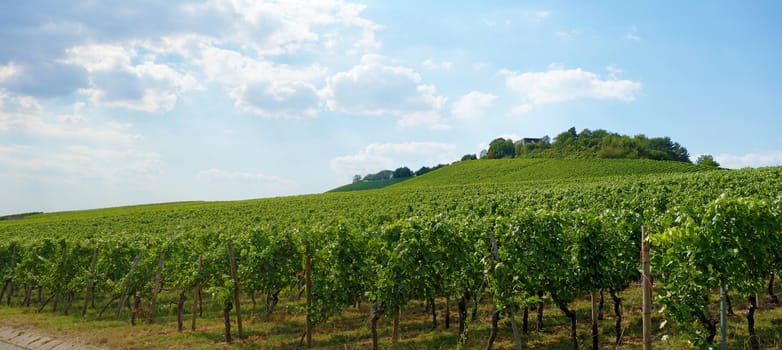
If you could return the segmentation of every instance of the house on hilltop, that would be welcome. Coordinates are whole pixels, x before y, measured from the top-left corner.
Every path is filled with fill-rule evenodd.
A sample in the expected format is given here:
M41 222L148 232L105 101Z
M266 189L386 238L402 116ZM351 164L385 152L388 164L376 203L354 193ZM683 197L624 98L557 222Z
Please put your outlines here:
M542 138L523 138L519 140L515 142L514 141L514 146L523 145L521 146L531 143L536 143L542 140L540 139Z

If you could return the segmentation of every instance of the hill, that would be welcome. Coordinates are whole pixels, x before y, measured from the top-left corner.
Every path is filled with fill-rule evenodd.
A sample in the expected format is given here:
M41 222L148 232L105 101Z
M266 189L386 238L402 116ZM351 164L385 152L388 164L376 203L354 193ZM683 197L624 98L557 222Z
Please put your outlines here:
M522 159L509 159L481 160L473 161L462 161L390 187L388 189L415 188L423 188L437 186L502 183L574 180L582 181L592 178L598 178L614 176L631 176L657 174L667 174L714 170L714 168L673 161L666 161L623 159Z
M382 180L366 181L361 181L338 187L326 192L347 192L364 190L377 189L383 188L392 185L399 183L403 181L411 179L410 177L406 178L395 178Z

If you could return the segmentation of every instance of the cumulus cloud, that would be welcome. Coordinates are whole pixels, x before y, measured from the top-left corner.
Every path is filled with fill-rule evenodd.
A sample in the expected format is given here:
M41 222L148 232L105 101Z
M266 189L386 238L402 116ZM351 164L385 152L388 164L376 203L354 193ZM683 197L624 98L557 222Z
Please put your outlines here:
M330 78L327 90L328 100L328 105L331 110L356 114L385 115L384 114L396 115L423 110L439 109L445 101L444 97L435 95L435 87L423 84L421 76L410 68L399 66L394 66L371 62L367 62L356 66L345 72L339 72Z
M178 71L166 64L155 63L153 58L140 56L138 49L134 47L125 47L118 45L86 45L72 47L67 50L67 55L63 62L83 67L89 74L89 87L79 89L81 93L87 95L93 104L146 112L169 111L173 109L180 95L185 92L202 88L192 74ZM143 62L133 63L140 60Z
M0 23L0 47L9 48L0 52L0 87L17 94L45 97L65 96L77 92L86 96L92 104L148 112L171 111L185 92L204 88L203 83L216 83L233 99L237 109L265 117L311 117L323 108L321 91L326 84L326 69L319 66L313 58L329 53L359 56L382 46L374 35L380 26L362 16L366 5L350 3L342 0L307 1L297 0L256 1L242 0L210 0L202 2L173 1L145 4L142 12L135 3L95 3L67 6L57 3L48 4L47 16L39 16L40 5L18 5L13 14L25 28L21 30L8 23ZM299 55L306 58L289 66L286 55Z
M481 117L489 107L491 107L497 96L492 94L475 91L472 91L467 94L459 98L452 106L452 115L458 118L468 119Z
M367 5L349 3L339 0L312 1L294 0L266 1L236 0L215 0L200 4L183 4L184 13L194 17L215 17L229 19L220 35L243 45L261 55L278 55L315 50L322 48L330 49L343 48L357 52L377 48L381 45L375 38L375 32L380 26L361 16Z
M439 113L446 101L446 97L437 95L435 86L424 84L421 75L407 67L387 64L375 56L366 56L362 63L345 72L339 72L328 79L328 85L325 90L329 110L353 114L374 115L387 115L400 117L399 125L403 127L423 125L427 125L435 129L448 129Z
M4 87L8 90L17 94L41 97L52 97L68 95L87 85L87 73L81 66L55 61L35 61L10 64L0 71L0 88Z
M719 163L721 167L735 169L750 167L754 167L775 166L782 165L782 150L772 150L767 152L755 153L750 153L738 155L732 154L721 154L714 156L715 160Z
M615 67L610 66L609 77L604 78L597 74L577 68L573 69L567 69L553 65L548 71L519 73L506 70L500 72L505 78L505 84L510 90L519 94L524 102L513 109L517 112L528 112L536 105L558 103L583 98L590 98L602 100L617 100L625 102L633 101L640 92L642 83L629 80L618 80L615 75L620 71Z
M316 63L308 66L295 67L284 64L277 64L263 58L248 56L236 51L218 47L208 38L193 36L168 37L160 43L150 44L149 47L162 53L173 52L187 58L191 62L203 73L207 81L216 83L224 88L238 109L263 117L280 118L291 118L314 117L322 108L321 87L325 82L327 70Z
M430 166L442 163L449 163L456 159L454 152L457 147L453 144L434 142L409 142L407 143L389 143L371 144L355 154L337 157L331 160L330 165L331 169L339 176L346 179L355 174L363 175L376 172L381 170L407 166L413 171L422 166Z
M95 125L95 123L87 125L79 122L85 119L81 114L84 104L77 102L72 106L73 114L55 115L46 111L35 98L27 96L21 97L0 93L0 133L4 132L16 135L25 135L42 138L57 138L63 140L75 140L97 142L130 143L142 140L142 136L132 132L130 125L114 122L109 122Z
M282 81L274 82L260 81L258 82L250 82L241 85L231 92L237 106L242 109L260 116L277 117L315 117L319 110L320 100L317 89L311 84L299 81Z
M5 65L0 65L0 82L1 82L10 78L20 73L21 69L18 65L12 62Z
M59 115L46 111L35 98L29 96L21 97L0 92L0 139L7 139L5 135L11 135L22 143L9 144L0 144L0 168L5 169L5 174L13 174L19 178L36 178L57 182L69 180L77 181L94 180L115 184L127 184L144 185L144 181L163 172L163 163L158 153L143 149L141 142L144 137L134 132L131 125L114 122L92 122L83 115L84 103L76 102L71 107L72 113Z

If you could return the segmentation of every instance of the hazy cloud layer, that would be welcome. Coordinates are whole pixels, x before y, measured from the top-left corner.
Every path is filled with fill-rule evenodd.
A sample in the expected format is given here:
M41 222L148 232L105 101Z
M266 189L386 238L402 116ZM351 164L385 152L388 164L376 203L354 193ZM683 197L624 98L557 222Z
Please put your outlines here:
M409 142L407 143L388 143L370 144L355 154L342 156L332 159L330 163L331 169L340 177L348 181L352 175L364 175L386 169L392 170L402 166L408 166L411 170L415 171L422 166L432 166L441 163L449 163L455 159L455 153L456 145L452 144L436 142Z

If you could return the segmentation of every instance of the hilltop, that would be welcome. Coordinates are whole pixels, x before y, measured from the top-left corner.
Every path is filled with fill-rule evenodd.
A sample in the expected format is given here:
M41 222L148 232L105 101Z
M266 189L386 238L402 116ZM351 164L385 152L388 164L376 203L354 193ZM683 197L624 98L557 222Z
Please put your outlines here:
M392 189L406 189L477 184L489 184L523 182L530 183L541 182L583 180L614 176L629 176L682 173L713 170L718 168L676 161L663 161L643 159L592 159L524 158L505 158L503 159L488 159L460 161L419 176L403 179L392 179L381 181L358 182L340 187L328 192L343 192L385 188Z
M445 172L445 181L439 180L441 184L461 184L472 179L491 179L501 182L522 180L567 178L579 176L600 176L655 172L670 172L689 171L696 169L686 166L692 164L689 153L685 147L667 137L648 137L642 134L631 136L599 129L595 130L585 129L579 132L573 127L551 138L547 135L540 138L522 138L518 140L499 138L492 140L488 149L481 151L480 155L465 154L458 163L477 160L483 161L503 159L527 159L528 162L506 163L499 169L494 169L498 165L483 165L460 166ZM419 171L413 172L406 167L401 167L394 171L383 170L375 174L355 175L352 184L339 187L328 192L342 192L381 188L393 185L413 177L418 177L447 166L441 164L431 168L424 166ZM653 165L653 163L617 163L594 161L600 159L668 161L667 165ZM695 163L716 169L720 165L709 155L701 155ZM588 160L584 162L561 163L564 159L577 160ZM576 168L570 169L562 164L569 164ZM623 164L618 168L614 168L614 164ZM681 163L676 166L670 162ZM518 168L526 169L520 173Z
M422 188L439 186L525 182L529 183L559 181L585 181L593 178L633 176L656 174L669 174L711 170L715 168L674 161L660 161L641 159L536 159L515 158L506 159L462 161L401 183L388 187L390 188Z

